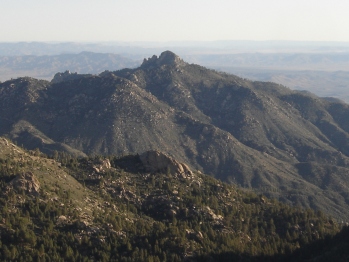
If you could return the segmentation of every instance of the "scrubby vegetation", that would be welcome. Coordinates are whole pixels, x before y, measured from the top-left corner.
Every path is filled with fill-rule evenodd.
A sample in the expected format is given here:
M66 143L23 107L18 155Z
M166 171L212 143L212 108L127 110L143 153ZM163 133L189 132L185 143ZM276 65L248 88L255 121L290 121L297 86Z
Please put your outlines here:
M43 157L39 151L28 153L16 148L17 152L10 149L2 151L0 162L1 211L0 216L1 247L0 260L5 261L180 261L186 260L197 261L223 260L236 257L261 260L277 259L283 255L287 256L311 243L333 235L340 229L335 222L322 213L290 207L260 195L244 191L197 172L183 177L179 174L146 172L138 156L116 157L92 157L79 159L70 157L64 153L55 153L54 160ZM12 182L16 176L29 171L40 183L38 193L31 189L30 180L23 188ZM84 193L77 193L62 182L64 175L68 177L73 176ZM62 172L60 176L54 176L58 170ZM48 163L54 163L55 169Z

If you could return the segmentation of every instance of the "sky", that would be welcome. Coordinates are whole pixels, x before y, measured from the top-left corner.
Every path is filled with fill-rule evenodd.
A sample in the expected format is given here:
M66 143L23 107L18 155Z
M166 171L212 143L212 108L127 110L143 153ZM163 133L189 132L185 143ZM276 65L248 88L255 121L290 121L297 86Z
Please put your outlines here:
M127 42L142 41L162 42L175 41L207 41L230 40L249 40L262 41L269 40L314 41L340 41L349 42L349 0L343 0L249 0L105 0L0 0L1 11L0 22L0 42L39 41L49 42L53 41L64 42L68 41L83 42L94 42L117 41Z

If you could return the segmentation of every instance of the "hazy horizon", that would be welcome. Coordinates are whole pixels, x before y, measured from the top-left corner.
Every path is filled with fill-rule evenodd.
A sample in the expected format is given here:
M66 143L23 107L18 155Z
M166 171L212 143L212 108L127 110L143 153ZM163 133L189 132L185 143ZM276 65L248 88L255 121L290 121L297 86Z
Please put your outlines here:
M123 54L135 59L142 59L154 55L159 55L162 51L170 50L180 56L190 55L213 54L217 54L221 55L226 54L251 53L307 53L312 54L349 53L349 42L313 41L264 41L224 40L218 41L177 41L169 42L141 41L127 42L115 41L103 42L99 41L93 42L74 42L38 41L0 42L0 56L43 55L76 54L84 51L98 53L104 53Z
M138 0L128 1L114 1L110 0L94 1L90 0L60 1L20 0L16 1L3 1L2 8L0 35L0 42L122 42L156 42L225 41L314 41L349 42L349 37L347 33L349 2L344 0L331 1L307 0L282 1L270 0L260 1L256 0L236 1L222 0L218 1L208 0L203 1L193 0L162 1L156 0L142 1Z

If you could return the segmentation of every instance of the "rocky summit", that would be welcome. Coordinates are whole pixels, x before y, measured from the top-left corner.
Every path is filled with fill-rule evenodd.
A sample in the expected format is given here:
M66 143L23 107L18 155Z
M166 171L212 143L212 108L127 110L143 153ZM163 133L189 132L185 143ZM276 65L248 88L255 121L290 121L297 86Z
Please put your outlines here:
M0 134L29 149L39 148L43 152L52 156L55 151L65 151L72 155L83 157L87 155L116 155L141 154L147 151L161 152L169 158L188 165L188 170L199 171L244 188L254 188L260 192L290 204L322 210L340 220L347 221L349 197L349 106L344 103L320 98L312 94L292 90L276 83L251 81L236 76L208 69L198 65L187 63L170 51L165 51L159 57L155 56L145 60L140 67L92 75L61 73L52 82L28 78L18 78L0 84Z
M140 159L146 170L150 172L159 172L168 173L174 175L180 175L183 177L192 176L192 172L186 164L180 163L179 163L174 159L160 152L154 151L147 151L140 155Z

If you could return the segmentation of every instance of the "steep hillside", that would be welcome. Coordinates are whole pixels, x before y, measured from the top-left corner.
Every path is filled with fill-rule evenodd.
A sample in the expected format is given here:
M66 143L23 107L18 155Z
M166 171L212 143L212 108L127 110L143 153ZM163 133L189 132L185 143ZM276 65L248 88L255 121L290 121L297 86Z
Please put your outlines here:
M65 150L77 156L86 154L119 155L141 153L148 150L159 150L189 165L192 169L201 171L226 181L248 188L255 188L267 195L295 205L320 209L340 220L347 220L349 198L348 191L349 183L347 178L349 163L349 105L331 102L307 93L293 91L277 84L264 82L254 82L187 63L171 52L167 51L160 55L145 60L139 68L102 73L98 75L75 75L65 78L63 73L58 81L47 82L28 78L20 78L0 84L0 109L1 133L31 149L40 148L44 153L52 154L56 150Z
M279 255L289 254L317 240L321 240L338 232L338 225L324 214L310 210L295 209L260 195L245 192L201 173L191 171L188 166L158 151L148 151L141 155L104 158L100 157L80 158L70 158L66 153L56 153L53 159L46 158L40 151L25 151L4 138L0 138L0 218L1 261L26 261L30 260L79 261L89 260L104 261L202 261L201 256L211 261L215 256L229 252L248 261L277 259Z

